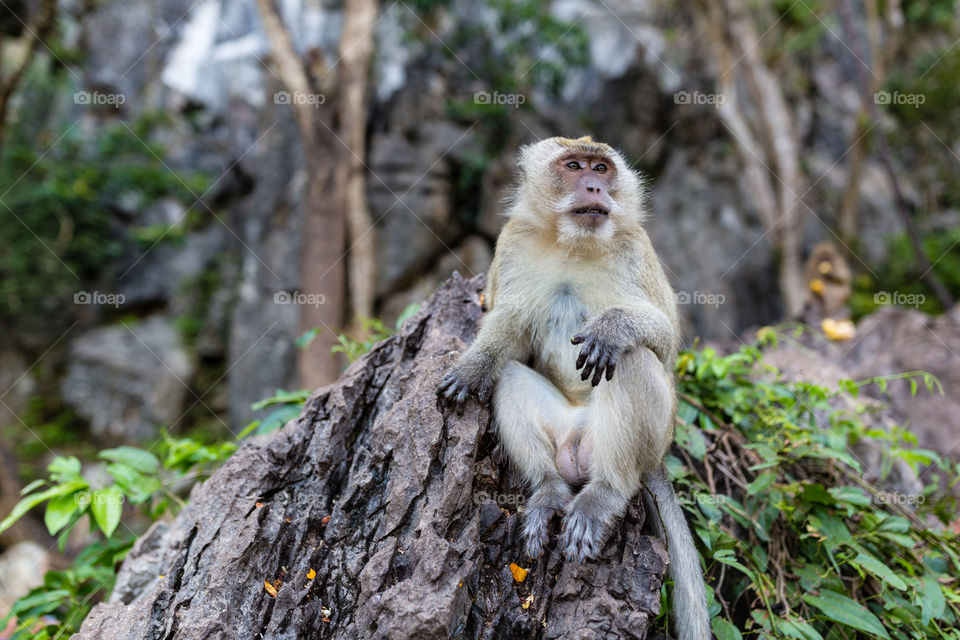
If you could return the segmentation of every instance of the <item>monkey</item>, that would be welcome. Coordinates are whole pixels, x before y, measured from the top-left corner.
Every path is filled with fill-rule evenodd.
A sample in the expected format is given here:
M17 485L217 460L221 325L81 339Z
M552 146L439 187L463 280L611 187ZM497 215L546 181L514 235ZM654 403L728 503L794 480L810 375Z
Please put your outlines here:
M809 287L801 318L806 324L817 325L825 318L841 319L849 317L849 309L847 303L852 291L852 278L850 266L840 250L831 242L820 242L813 247L805 265L806 279Z
M505 455L532 491L525 503L522 533L530 558L541 556L548 541L548 524L555 515L562 515L561 541L568 561L593 559L642 484L656 530L668 545L679 639L700 640L711 638L704 581L696 548L663 463L672 439L676 401L674 369L681 338L675 296L643 225L646 216L644 182L618 151L589 137L573 138L553 137L522 147L517 157L518 181L506 211L507 222L498 237L484 293L486 310L475 340L442 377L436 393L460 413L469 397L491 405L494 425Z

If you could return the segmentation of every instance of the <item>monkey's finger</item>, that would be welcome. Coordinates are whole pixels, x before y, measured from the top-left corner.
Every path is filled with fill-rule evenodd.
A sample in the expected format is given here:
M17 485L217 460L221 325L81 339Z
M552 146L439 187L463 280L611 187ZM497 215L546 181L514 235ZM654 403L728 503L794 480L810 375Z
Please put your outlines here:
M609 381L612 379L614 372L616 364L616 358L611 358L607 365L606 372L606 380Z
M452 373L447 373L442 379L440 384L439 389L443 394L449 395L451 391L457 386L458 382L458 378Z
M595 372L592 380L590 384L594 387L598 386L603 377L604 371L607 365L607 359L603 357L596 366Z
M443 392L443 396L448 399L450 399L458 393L458 387L455 381L453 381L446 386Z
M586 344L581 350L578 358L576 362L576 369L581 369L585 364L590 353L590 346Z
M492 389L489 385L485 385L479 389L477 393L477 396L482 405L488 405L492 397Z
M462 385L460 385L455 389L456 393L454 397L454 401L458 406L458 413L462 413L462 405L466 402L468 395L468 391L466 387Z
M581 380L585 381L589 378L595 367L595 363L592 361L588 361L584 367L581 373Z
M571 343L575 345L583 343L585 339L585 335L583 333L575 335L572 339L571 337Z

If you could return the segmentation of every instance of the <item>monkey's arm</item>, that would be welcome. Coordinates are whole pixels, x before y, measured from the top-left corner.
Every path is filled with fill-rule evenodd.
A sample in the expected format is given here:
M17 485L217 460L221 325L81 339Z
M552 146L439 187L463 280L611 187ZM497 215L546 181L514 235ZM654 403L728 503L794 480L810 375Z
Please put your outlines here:
M511 360L523 360L527 357L522 346L521 333L518 329L518 321L507 307L498 306L490 311L484 318L478 335L472 346L460 356L451 369L445 374L438 388L438 395L444 400L455 404L458 412L462 414L463 406L468 396L475 395L481 403L486 404L490 401L494 386L506 364Z
M572 344L583 344L576 364L577 370L582 369L581 379L586 380L593 374L592 386L597 386L605 374L606 380L611 381L618 358L625 352L638 347L648 347L667 368L672 369L678 343L678 337L675 325L664 311L647 302L639 302L626 307L618 307L605 310L589 321L585 330L572 338Z

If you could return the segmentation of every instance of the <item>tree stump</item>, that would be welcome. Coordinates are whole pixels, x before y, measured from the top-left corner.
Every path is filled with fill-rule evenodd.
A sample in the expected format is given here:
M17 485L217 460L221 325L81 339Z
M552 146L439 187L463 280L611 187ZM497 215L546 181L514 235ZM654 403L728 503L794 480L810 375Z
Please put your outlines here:
M498 456L488 410L471 401L462 417L438 407L435 390L443 371L473 341L481 314L482 275L466 281L456 273L400 330L350 366L339 381L313 392L299 418L274 433L248 440L210 479L194 488L189 505L171 522L158 522L138 541L121 568L111 600L94 608L75 639L85 640L311 638L366 639L644 638L660 606L660 590L668 556L659 540L642 532L644 515L639 496L633 500L624 522L607 542L600 560L583 564L564 561L557 543L558 521L545 555L534 562L524 556L518 511L524 492ZM522 583L514 578L511 562L531 571Z

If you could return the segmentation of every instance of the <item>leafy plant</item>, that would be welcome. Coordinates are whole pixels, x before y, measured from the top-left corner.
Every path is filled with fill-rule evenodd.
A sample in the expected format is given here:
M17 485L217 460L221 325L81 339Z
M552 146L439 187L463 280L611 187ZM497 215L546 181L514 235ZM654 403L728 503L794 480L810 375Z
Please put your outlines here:
M12 615L17 617L18 625L12 640L25 640L29 638L65 638L75 632L93 604L112 589L116 566L126 554L136 537L130 529L117 531L127 503L138 506L150 520L155 520L171 509L179 509L185 504L173 489L175 485L189 484L206 475L236 450L237 446L233 441L209 445L187 438L175 438L165 434L159 445L157 454L139 447L126 446L100 451L99 458L106 463L105 471L112 481L104 486L95 486L83 475L81 461L73 456L56 458L47 466L48 478L36 480L22 489L24 496L0 524L0 533L32 509L45 504L44 522L51 535L57 535L61 550L74 528L85 518L106 537L83 550L67 570L47 572L43 584L16 602L11 612L0 624L1 629Z
M112 590L116 577L116 567L124 558L134 542L134 536L125 535L97 542L83 550L68 569L46 572L43 583L15 602L9 614L0 621L0 628L4 627L12 617L18 620L17 626L10 640L50 640L67 638L78 631L83 620L95 604Z
M668 458L668 468L681 493L711 579L711 609L715 613L714 632L722 640L746 638L815 640L849 638L957 638L960 618L960 544L955 527L955 499L938 495L939 474L956 483L958 471L934 453L916 448L916 439L904 429L871 427L865 404L858 402L859 391L868 384L884 389L890 378L843 382L837 391L805 382L787 382L762 361L761 347L776 340L775 332L767 328L758 343L723 357L710 348L682 353L678 362L680 399L675 454ZM919 496L892 493L884 482L894 460L935 472ZM849 447L868 437L885 443L881 477L871 477ZM929 390L937 390L938 382L928 374L897 375L916 394L920 382Z
M106 537L111 537L119 524L125 503L141 506L150 518L156 519L173 506L182 507L182 501L170 488L187 477L196 478L208 473L211 466L223 461L237 449L234 442L204 445L192 439L171 437L167 433L160 442L160 457L150 451L139 447L126 446L100 451L99 458L106 462L105 472L113 481L105 486L95 487L82 474L82 464L75 456L57 457L47 466L48 478L35 480L23 489L24 496L0 524L1 533L31 509L46 503L44 522L51 535L59 535L61 549L72 530L84 516L89 516Z
M420 309L420 303L411 303L404 308L397 320L393 329L388 328L379 318L359 318L364 337L356 338L345 333L337 334L338 344L331 348L331 353L343 353L351 363L370 350L376 343L389 337ZM306 348L323 329L316 327L306 332L296 340L296 345L301 348Z
M299 415L305 402L309 396L310 392L306 390L301 390L290 392L278 388L273 396L262 400L252 405L252 409L257 410L273 407L272 411L265 417L250 424L245 431L254 431L258 435L269 433L281 427Z

